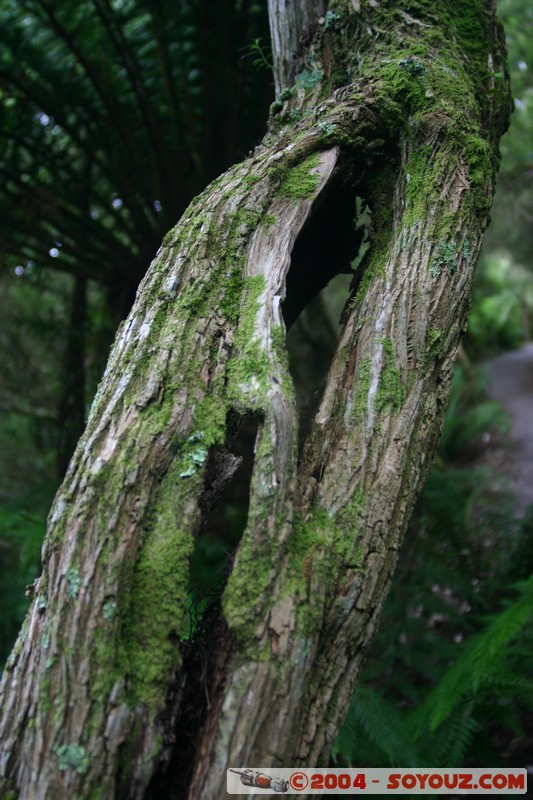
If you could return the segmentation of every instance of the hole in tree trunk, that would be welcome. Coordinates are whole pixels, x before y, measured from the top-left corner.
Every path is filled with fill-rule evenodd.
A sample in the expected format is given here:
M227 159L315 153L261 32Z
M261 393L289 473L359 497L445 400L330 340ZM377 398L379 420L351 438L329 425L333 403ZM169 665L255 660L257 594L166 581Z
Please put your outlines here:
M334 175L315 201L310 215L303 227L294 245L286 281L286 297L281 307L287 331L315 296L321 292L335 276L342 274L353 275L354 265L358 264L365 241L366 227L369 218L362 199L356 195L356 190L352 184L344 182Z
M287 343L289 366L294 383L300 419L305 427L305 420L319 401L321 390L335 352L341 329L341 314L354 287L360 279L359 266L368 247L367 232L370 216L363 200L355 194L354 186L340 185L333 179L333 186L323 193L294 246L287 281L287 295L282 308L284 319L288 330Z
M254 459L254 447L260 421L259 417L230 415L227 421L227 439L224 447L212 448L206 465L204 491L200 502L202 521L191 560L189 626L185 641L180 644L183 661L167 708L179 708L177 717L170 721L168 739L164 744L163 760L167 763L154 775L146 793L146 800L179 800L186 796L192 775L200 736L206 736L205 723L219 718L215 710L222 700L229 662L233 651L232 639L224 620L221 609L222 590L230 573L233 557L247 522L250 485Z
M307 415L309 408L313 406L327 373L335 352L341 330L340 315L348 297L351 278L347 275L337 275L306 307L288 333L287 338L287 347L289 358L289 367L294 383L299 416L301 420Z
M190 580L191 601L200 606L199 611L220 594L229 573L230 562L239 542L247 522L250 484L254 461L254 449L259 423L258 417L250 415L243 418L230 414L227 421L227 437L225 445L211 449L206 466L204 490L200 502L202 513L202 524L196 538L194 551L191 559Z

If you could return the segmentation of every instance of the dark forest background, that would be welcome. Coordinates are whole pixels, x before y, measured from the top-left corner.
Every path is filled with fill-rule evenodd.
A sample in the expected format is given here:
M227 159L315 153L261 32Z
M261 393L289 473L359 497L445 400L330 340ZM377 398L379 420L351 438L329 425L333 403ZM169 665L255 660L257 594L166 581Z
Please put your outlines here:
M39 573L39 556L49 507L82 430L117 327L128 313L138 285L163 238L195 195L261 141L274 97L266 4L247 0L60 0L0 0L0 443L0 663L7 658L28 605L26 590ZM432 472L409 525L398 569L364 676L334 750L335 762L357 766L526 766L533 739L533 507L520 514L506 467L512 432L508 416L487 391L487 360L503 350L516 350L531 339L533 295L533 11L529 0L498 0L506 31L515 105L512 126L502 145L502 167L490 227L479 266L469 328L463 339L443 436ZM316 392L338 336L339 313L347 297L349 276L340 276L306 310L289 334L291 361L303 418ZM197 546L190 593L192 609L199 614L222 573L246 512L237 490L223 509L228 537L222 542L204 532ZM354 200L354 218L364 221L364 212Z

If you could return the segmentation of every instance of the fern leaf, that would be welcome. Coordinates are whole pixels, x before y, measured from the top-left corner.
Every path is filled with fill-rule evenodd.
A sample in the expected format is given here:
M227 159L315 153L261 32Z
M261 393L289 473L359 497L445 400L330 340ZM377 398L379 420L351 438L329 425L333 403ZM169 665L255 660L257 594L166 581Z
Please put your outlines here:
M525 627L533 621L533 576L517 586L521 592L521 597L495 616L484 632L476 637L434 688L421 708L415 714L418 725L418 736L427 727L434 732L448 718L467 695L475 695L484 686L494 680L501 663L507 654L506 647Z

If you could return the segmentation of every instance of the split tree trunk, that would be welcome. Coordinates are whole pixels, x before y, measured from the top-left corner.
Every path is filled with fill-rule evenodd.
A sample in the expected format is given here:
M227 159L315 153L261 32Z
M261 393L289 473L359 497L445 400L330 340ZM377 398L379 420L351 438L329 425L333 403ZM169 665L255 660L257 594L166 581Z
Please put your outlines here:
M51 512L36 596L2 681L0 793L23 800L146 798L218 798L224 794L227 766L287 766L324 764L348 705L394 569L403 529L430 464L444 413L456 350L469 307L472 278L494 188L499 138L508 121L509 99L500 34L491 0L455 2L440 9L428 0L336 0L320 18L309 21L310 1L290 4L303 36L287 41L280 32L282 0L271 0L277 96L265 142L244 162L225 173L194 201L164 243L141 286L131 315L120 329L87 426ZM371 209L370 246L361 266L320 404L305 439L299 446L297 413L287 364L283 308L294 318L310 291L345 266L351 249L334 247L356 233L345 229L358 194ZM253 418L258 426L247 523L220 602L194 637L186 641L189 560L210 490L231 478L236 460L223 450L229 431L241 418ZM331 251L330 259L309 275L293 247L304 227L310 250ZM290 293L283 304L288 270Z

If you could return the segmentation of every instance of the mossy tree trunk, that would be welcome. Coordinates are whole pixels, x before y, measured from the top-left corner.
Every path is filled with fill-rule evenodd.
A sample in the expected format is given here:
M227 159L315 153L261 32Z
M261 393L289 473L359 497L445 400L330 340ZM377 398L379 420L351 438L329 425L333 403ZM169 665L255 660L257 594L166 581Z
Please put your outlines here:
M509 99L501 36L491 0L461 0L438 7L432 0L332 0L327 9L311 2L271 1L277 96L266 139L246 161L228 171L197 197L165 240L141 286L131 314L120 329L86 428L52 508L36 595L2 681L0 794L24 800L67 798L218 798L225 792L225 767L323 764L348 705L394 569L403 529L431 463L444 412L455 355L469 306L473 272L487 220L498 162L498 141L508 121ZM284 317L294 319L309 296L353 258L355 195L364 199L371 211L370 246L358 270L321 400L303 442L298 442L298 419L287 361ZM247 523L220 600L197 635L186 639L189 560L211 490L232 478L236 460L225 448L229 432L245 417L257 424ZM300 234L308 239L307 251L332 254L308 273L295 245ZM292 34L282 34L284 6Z

